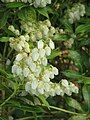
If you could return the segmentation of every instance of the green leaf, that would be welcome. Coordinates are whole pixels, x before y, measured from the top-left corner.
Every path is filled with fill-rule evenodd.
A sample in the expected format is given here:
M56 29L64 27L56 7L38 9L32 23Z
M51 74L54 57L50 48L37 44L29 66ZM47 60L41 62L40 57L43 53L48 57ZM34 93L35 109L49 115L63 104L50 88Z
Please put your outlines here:
M62 41L60 42L64 41L67 41L70 37L70 36L63 34L56 34L53 39L55 40L53 41Z
M76 79L81 83L88 84L90 84L90 77L86 77L82 75L77 72L71 70L67 70L63 72L62 72L66 77Z
M0 42L8 42L10 37L2 37L1 39L0 37Z
M82 40L79 46L81 46L88 45L89 47L90 43L90 38Z
M82 91L85 102L89 109L90 109L90 85L84 85L82 89Z
M90 77L82 77L82 79L84 83L85 84L89 84L90 86Z
M49 104L46 99L43 95L39 95L38 97L47 108L50 109L49 106Z
M79 102L78 103L75 99L68 97L66 98L66 102L70 107L74 107L73 108L78 110L79 111L83 111Z
M72 25L66 20L63 20L62 22L65 27L68 31L69 32L73 33Z
M82 77L82 75L81 75L77 72L71 70L67 70L62 73L69 78L78 78L78 79Z
M75 32L76 34L81 33L83 33L90 30L90 24L83 24L85 25L81 25L76 28Z
M6 118L0 117L0 120L8 120Z
M48 13L46 8L38 8L37 10L39 14L40 14L48 18L49 19Z
M6 13L5 11L2 17L2 19L0 19L0 29L4 27L6 25L7 21L7 20L9 16L10 15L8 11Z
M56 50L53 50L50 56L47 57L47 59L54 59L56 57L61 55L60 51Z
M8 73L4 70L0 68L0 75L4 76L5 77L9 76L8 75Z
M6 6L8 8L15 8L24 7L25 5L25 3L21 2L9 2L11 3L7 3Z
M21 20L28 21L35 21L36 19L36 13L34 8L32 7L26 7L28 8L23 8L18 12L18 16Z
M69 50L69 52L68 57L72 59L75 63L75 65L81 69L82 69L81 61L81 57L79 53L78 52L73 50Z
M79 116L73 116L68 119L69 120L87 120L85 116L81 115L77 115Z

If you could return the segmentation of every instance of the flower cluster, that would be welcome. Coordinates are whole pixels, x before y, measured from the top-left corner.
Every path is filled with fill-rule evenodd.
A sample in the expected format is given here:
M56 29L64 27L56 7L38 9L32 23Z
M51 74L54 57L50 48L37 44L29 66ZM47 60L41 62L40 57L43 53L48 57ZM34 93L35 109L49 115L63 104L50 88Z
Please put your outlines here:
M51 0L35 0L34 5L36 7L45 7L47 4L51 4Z
M77 87L72 83L70 81L70 83L66 80L64 79L63 81L62 79L60 83L55 83L51 82L51 79L54 79L54 75L58 75L58 69L55 67L49 64L48 61L47 57L50 55L52 50L56 48L55 47L53 40L52 42L52 39L55 33L55 28L51 26L51 24L49 20L44 20L46 21L39 21L37 24L29 22L25 23L23 20L21 23L21 29L25 31L25 34L23 35L17 35L16 33L16 37L11 37L10 40L10 46L17 51L17 54L15 59L14 64L12 67L12 72L16 78L17 77L18 77L24 80L25 84L25 90L30 93L32 94L39 95L45 95L46 97L51 96L59 95L63 96L66 92L67 95L71 95L73 93L71 92L78 93L78 87ZM15 33L16 30L11 26L9 26L9 30L10 30Z
M35 8L40 7L44 7L48 4L51 4L51 0L34 0L34 3L33 0L0 0L3 2L22 2L27 3L27 2L32 4L33 6L34 4L34 7L37 7Z
M84 16L85 12L85 6L84 5L79 3L79 4L74 5L71 9L68 10L69 23L70 22L72 25L76 20L80 20L80 17Z

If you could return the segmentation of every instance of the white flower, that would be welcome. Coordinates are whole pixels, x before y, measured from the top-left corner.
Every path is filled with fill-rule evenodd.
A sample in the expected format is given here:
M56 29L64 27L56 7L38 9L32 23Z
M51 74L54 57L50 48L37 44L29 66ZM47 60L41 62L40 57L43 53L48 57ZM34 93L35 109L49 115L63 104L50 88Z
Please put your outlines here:
M51 53L51 48L48 46L46 46L45 49L45 53L48 57Z
M20 45L18 46L24 47L26 45L24 44L25 42L26 41L20 40L18 45L16 46Z
M33 81L32 79L31 88L35 90L37 88L38 84L38 80L36 79L34 79Z
M27 82L25 86L25 90L28 92L30 92L30 91L31 87L30 89L31 83L29 82Z
M59 84L56 84L55 88L55 92L57 95L61 95L62 90L61 89Z
M46 36L48 35L49 30L47 26L45 24L43 27L43 35Z
M42 39L42 32L38 31L36 34L36 38L38 39Z
M49 27L51 26L51 22L47 19L48 20L45 20L46 25Z
M37 8L40 4L41 0L35 0L34 3L34 7L36 7Z
M24 42L25 46L24 49L25 47L25 52L30 53L30 50L29 45L26 41L25 44Z
M12 25L11 25L7 28L11 31L14 32L15 30L14 26Z
M26 40L24 35L21 35L20 38L23 42L24 41Z
M44 74L42 78L43 81L46 82L50 82L49 76L46 75L48 74Z
M18 67L17 65L13 65L12 68L12 73L15 74L16 74L16 71Z
M10 65L11 62L9 58L8 60L7 58L6 65Z
M78 9L77 11L76 11L73 13L75 18L78 20L80 20L80 17Z
M53 79L54 79L54 75L53 72L50 72L50 78Z
M54 34L55 32L55 28L51 26L50 29L51 34Z
M38 89L39 94L44 94L44 84L41 80L38 84L37 91Z
M72 92L70 89L69 85L68 87L64 88L63 91L69 96L71 96Z
M22 51L22 47L21 44L17 44L17 46L15 46L15 50L18 51L22 52L20 51Z
M35 47L32 51L32 57L33 61L37 61L39 57L38 49L36 48Z
M33 73L32 73L28 75L28 80L30 80L31 81L36 79L36 78Z
M45 50L44 49L40 49L39 52L39 57L42 58L45 56Z
M41 72L41 67L39 66L37 66L34 74L35 74L36 77L39 77L39 75Z
M30 71L28 67L27 67L23 69L23 73L24 77L27 77L30 73Z
M76 86L72 83L70 81L70 90L75 93L78 93L79 90L77 86Z
M37 43L37 47L38 49L42 49L44 45L43 41L41 40L40 39Z
M19 53L20 54L16 55L16 59L14 60L18 61L21 61L23 58L23 54Z
M47 58L45 57L43 57L41 61L42 63L42 65L47 66Z
M18 65L16 72L17 76L20 76L18 75L22 76L22 68L19 66Z
M34 63L33 62L30 66L30 69L33 71L31 72L35 72L36 68L36 64Z
M29 41L29 37L30 38L28 34L27 34L24 36L26 41Z
M46 3L51 4L51 0L46 0Z
M55 67L53 67L52 70L55 75L58 75L58 69Z
M15 29L17 30L14 31L15 35L19 36L20 34L19 30Z
M22 68L19 66L14 64L12 67L12 73L17 75L18 77L20 75L21 77L22 73Z
M46 92L49 92L51 87L51 85L47 82L44 83L44 88Z
M51 86L49 93L49 95L54 96L55 96L55 89L52 87Z
M50 39L49 44L50 48L53 49L55 48L54 42L51 40Z
M62 79L61 82L62 86L67 87L68 87L68 81L66 79Z

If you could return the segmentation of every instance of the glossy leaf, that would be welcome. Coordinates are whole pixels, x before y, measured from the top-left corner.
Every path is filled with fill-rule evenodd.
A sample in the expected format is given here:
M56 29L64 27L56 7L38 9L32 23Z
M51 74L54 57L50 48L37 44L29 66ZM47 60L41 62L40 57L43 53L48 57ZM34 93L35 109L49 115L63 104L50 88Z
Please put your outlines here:
M17 8L25 6L25 3L21 2L9 2L11 3L7 3L6 6L8 8Z
M37 10L39 14L40 14L48 18L49 18L48 13L46 8L38 8Z
M81 25L77 27L75 31L77 35L79 33L83 33L90 30L90 24L83 24L85 25Z

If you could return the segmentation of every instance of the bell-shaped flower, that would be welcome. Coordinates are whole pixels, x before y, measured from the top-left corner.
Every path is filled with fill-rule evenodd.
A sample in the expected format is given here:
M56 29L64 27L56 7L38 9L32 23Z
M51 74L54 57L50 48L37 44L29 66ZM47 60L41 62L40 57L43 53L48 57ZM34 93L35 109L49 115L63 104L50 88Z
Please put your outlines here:
M48 46L46 46L45 49L45 53L48 57L51 53L51 48Z
M52 50L56 48L55 47L54 43L50 38L49 45Z
M42 49L44 46L44 42L41 40L40 39L37 43L37 47L38 49Z

